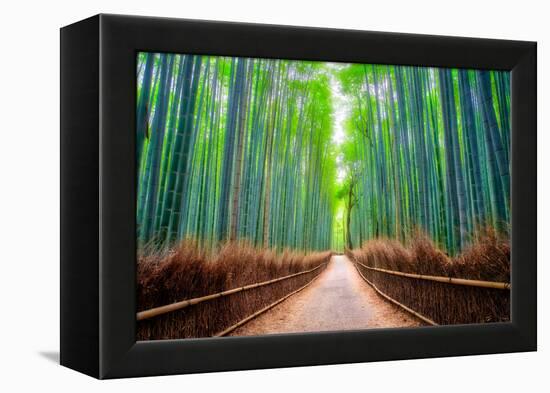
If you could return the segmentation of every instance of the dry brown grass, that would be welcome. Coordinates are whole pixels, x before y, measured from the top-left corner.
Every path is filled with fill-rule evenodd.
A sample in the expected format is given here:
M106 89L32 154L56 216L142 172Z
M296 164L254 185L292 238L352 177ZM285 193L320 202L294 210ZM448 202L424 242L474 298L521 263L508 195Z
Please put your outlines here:
M486 229L471 246L455 257L451 258L437 248L426 235L419 233L406 246L395 240L387 239L378 239L365 242L360 249L348 251L348 256L367 266L410 273L490 281L510 282L510 249L508 239L497 235L492 229ZM440 324L457 324L508 321L510 317L510 290L505 290L471 287L416 279L391 275L366 269L358 265L362 273L382 291L393 298Z
M287 251L277 254L271 250L257 249L245 243L233 243L224 245L217 252L209 253L199 247L194 242L187 240L165 254L152 254L140 257L138 261L137 278L137 295L138 311L219 292L253 283L261 282L312 269L329 260L331 252L303 254ZM137 323L137 340L168 339L199 337L209 337L219 332L304 285L320 273L323 269L265 286L237 293L146 320Z

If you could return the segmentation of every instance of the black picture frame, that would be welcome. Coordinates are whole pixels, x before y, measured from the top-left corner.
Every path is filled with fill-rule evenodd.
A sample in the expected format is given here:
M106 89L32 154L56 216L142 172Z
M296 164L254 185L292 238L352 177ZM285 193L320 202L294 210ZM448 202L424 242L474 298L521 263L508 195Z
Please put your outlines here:
M61 29L61 364L97 378L108 378L313 365L527 351L536 351L536 105L536 42L527 42L248 24L101 14ZM505 323L259 336L136 342L135 142L136 56L137 51L146 51L310 60L502 70L511 70L512 156L512 235L511 322Z

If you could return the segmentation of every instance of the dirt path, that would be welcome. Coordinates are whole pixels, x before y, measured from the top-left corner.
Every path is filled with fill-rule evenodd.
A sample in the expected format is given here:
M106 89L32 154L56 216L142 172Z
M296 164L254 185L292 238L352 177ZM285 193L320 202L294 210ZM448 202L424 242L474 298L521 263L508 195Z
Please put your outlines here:
M243 336L284 333L347 330L353 330L370 328L419 326L423 324L401 309L385 300L374 291L359 275L354 265L344 256L333 256L325 271L308 287L230 334L236 336Z

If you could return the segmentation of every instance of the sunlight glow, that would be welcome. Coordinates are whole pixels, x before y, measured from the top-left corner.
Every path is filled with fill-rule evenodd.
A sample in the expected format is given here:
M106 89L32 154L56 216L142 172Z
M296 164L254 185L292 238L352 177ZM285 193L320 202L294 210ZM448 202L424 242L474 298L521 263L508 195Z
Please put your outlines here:
M341 146L344 142L346 138L344 127L345 121L349 115L349 105L347 105L347 98L341 93L340 86L334 74L345 66L335 63L328 63L327 67L332 71L329 75L330 81L330 87L332 95L333 105L333 115L332 119L333 123L333 131L332 140L337 147ZM337 170L337 182L340 183L346 178L346 171L343 165L343 158L339 151L336 158Z

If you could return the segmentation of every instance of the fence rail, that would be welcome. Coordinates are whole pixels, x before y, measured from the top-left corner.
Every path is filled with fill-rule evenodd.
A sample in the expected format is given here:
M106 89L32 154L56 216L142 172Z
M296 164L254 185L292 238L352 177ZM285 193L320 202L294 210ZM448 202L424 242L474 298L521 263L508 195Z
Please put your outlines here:
M281 303L285 300L301 291L307 287L311 284L317 279L319 275L316 275L313 279L308 282L303 286L292 292L288 294L276 301L261 309L249 316L241 320L235 324L226 329L221 332L217 333L214 337L220 337L225 336L253 319L274 307Z
M230 295L236 293L264 286L305 274L310 273L322 267L326 262L314 268L306 271L300 272L270 280L258 283L251 284L200 297L185 300L162 306L157 307L143 311L137 312L136 317L138 321L147 319L178 310L194 305L207 301Z
M387 300L396 305L402 308L406 311L432 326L438 326L438 324L432 320L401 303L396 300L383 292L372 282L366 278L360 270L357 265L358 264L365 267L366 266L358 262L355 262L354 264L359 274L363 279L365 281L379 294Z
M452 277L436 276L408 273L367 266L360 262L356 261L354 262L367 269L393 275L425 280L446 283L456 285L460 285L487 288L508 290L512 288L510 283L475 280L456 278Z

